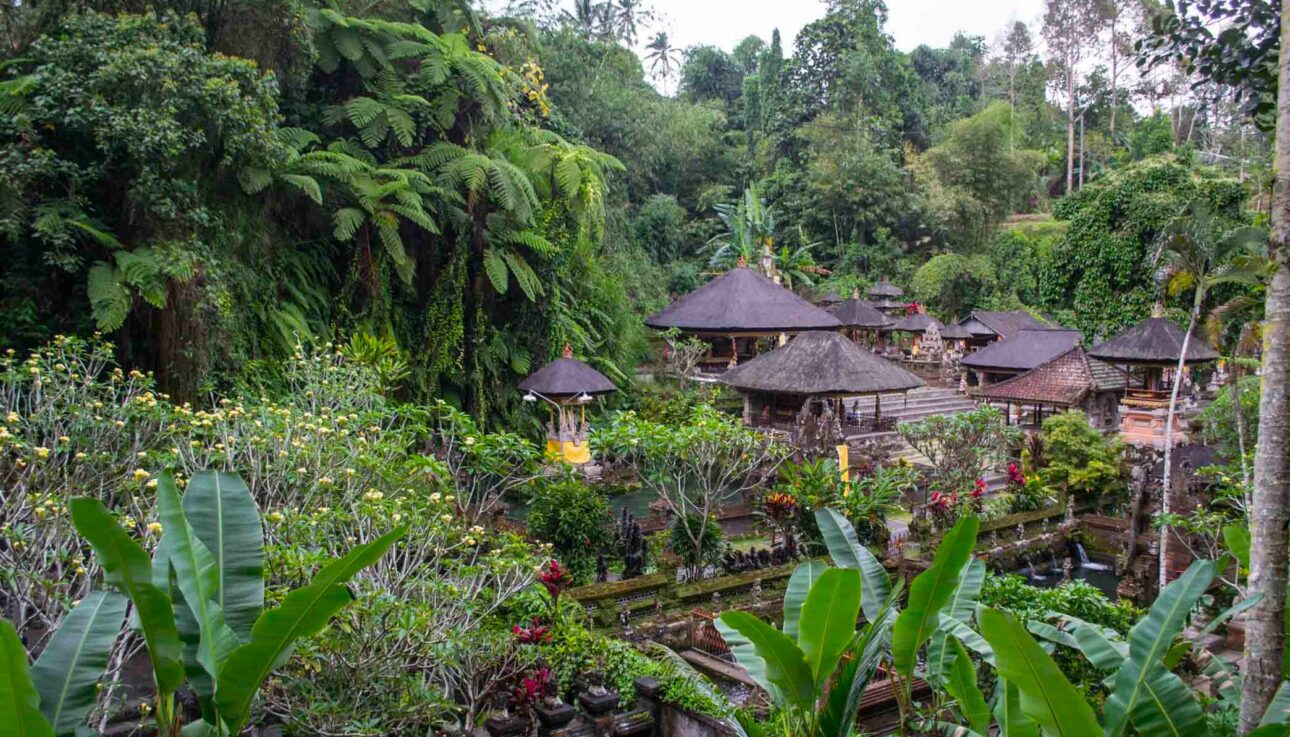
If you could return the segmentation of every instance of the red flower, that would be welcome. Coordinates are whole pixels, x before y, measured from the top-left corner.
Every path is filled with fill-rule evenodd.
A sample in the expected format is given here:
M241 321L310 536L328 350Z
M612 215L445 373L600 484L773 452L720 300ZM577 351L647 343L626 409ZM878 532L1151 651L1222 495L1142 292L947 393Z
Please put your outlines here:
M521 627L517 625L513 627L513 633L520 644L544 644L551 641L552 634L549 628L541 624L539 618L534 618L529 627Z
M540 700L550 679L550 672L545 666L532 675L525 677L518 686L514 689L512 697L516 706L527 709Z
M987 484L983 478L978 478L972 491L972 498L975 499L981 498L987 491Z
M550 595L555 598L572 582L573 578L571 574L560 566L559 562L553 559L545 570L539 574L538 579L545 587Z
M1022 473L1015 462L1009 464L1007 474L1009 484L1017 486L1024 486L1026 482L1025 476Z

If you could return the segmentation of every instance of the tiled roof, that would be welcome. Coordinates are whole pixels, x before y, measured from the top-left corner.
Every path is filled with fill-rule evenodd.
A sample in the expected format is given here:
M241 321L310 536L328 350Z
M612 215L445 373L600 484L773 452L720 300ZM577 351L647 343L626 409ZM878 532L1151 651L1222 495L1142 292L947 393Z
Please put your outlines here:
M1013 371L1027 371L1045 363L1079 345L1082 336L1077 330L1021 330L1014 336L992 344L968 355L963 359L962 364L973 369Z
M1001 382L975 390L974 395L991 400L1071 406L1079 404L1089 392L1098 392L1122 390L1127 386L1127 375L1119 369L1089 357L1081 347L1075 347L1036 368Z

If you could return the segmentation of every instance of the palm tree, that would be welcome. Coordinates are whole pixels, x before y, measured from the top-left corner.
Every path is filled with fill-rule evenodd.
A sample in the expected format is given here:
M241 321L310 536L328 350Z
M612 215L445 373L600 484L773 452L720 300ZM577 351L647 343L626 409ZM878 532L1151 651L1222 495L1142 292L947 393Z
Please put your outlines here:
M1180 348L1166 417L1162 479L1162 516L1169 514L1173 431L1179 391L1187 353L1209 289L1219 282L1235 280L1240 262L1237 257L1248 256L1260 243L1267 244L1267 233L1260 228L1244 227L1223 231L1210 211L1200 203L1190 204L1181 215L1173 220L1163 233L1158 259L1161 265L1160 276L1167 292L1175 295L1192 289L1192 300L1187 328ZM1167 581L1167 529L1161 530L1159 552L1159 583L1162 589Z
M681 60L679 50L671 46L667 32L657 32L646 47L647 53L644 58L650 63L651 74L662 81L666 90L666 82L673 77L681 65Z
M773 252L776 218L774 210L762 202L756 184L751 184L745 191L742 199L737 203L716 204L715 209L726 230L709 241L709 245L715 249L710 260L710 267L728 269L741 258L748 263L762 262L768 276L774 276L774 261Z

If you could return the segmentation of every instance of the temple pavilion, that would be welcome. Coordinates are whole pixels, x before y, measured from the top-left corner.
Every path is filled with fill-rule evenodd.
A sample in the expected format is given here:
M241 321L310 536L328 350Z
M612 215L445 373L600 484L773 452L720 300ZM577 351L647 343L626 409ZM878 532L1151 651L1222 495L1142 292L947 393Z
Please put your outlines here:
M825 294L817 298L814 302L821 308L828 310L844 301L844 298L835 291L830 291Z
M589 463L588 428L584 409L595 397L616 391L616 386L602 374L590 366L573 358L571 346L565 345L562 358L549 363L523 380L518 387L525 392L524 400L530 402L541 400L547 403L549 414L547 426L547 457L554 459L562 459L575 466Z
M910 355L917 357L922 350L924 341L929 331L934 331L935 336L940 336L945 326L936 318L921 312L905 316L886 329L893 334L898 345L902 348L908 348Z
M1105 430L1118 429L1118 408L1128 383L1128 373L1089 356L1083 348L1076 346L1035 368L1005 380L974 389L970 393L983 403L1003 407L1009 423L1038 427L1046 415L1071 409L1083 410L1094 427Z
M972 333L960 323L954 323L944 327L940 330L940 334L945 350L960 353L960 354L968 352L969 343L973 337Z
M973 379L968 383L978 386L985 386L1014 377L1038 367L1080 345L1081 335L1078 331L1063 329L1022 329L1011 337L991 344L967 355L962 360L961 365L969 370Z
M836 305L829 312L841 322L844 331L859 345L869 347L880 347L882 343L882 330L893 326L896 322L856 294L851 298Z
M818 415L827 411L837 417L844 427L858 427L862 430L880 424L882 408L876 403L873 418L848 416L843 402L844 398L908 391L924 385L922 380L905 369L858 346L842 334L835 332L812 331L802 333L785 345L726 372L721 381L741 392L744 399L744 422L755 427L791 427L804 415Z
M1095 358L1125 368L1131 378L1120 407L1120 432L1126 442L1163 448L1170 393L1176 380L1190 381L1186 373L1181 377L1174 376L1186 331L1160 315L1144 320L1113 338L1090 349L1089 354ZM1187 368L1217 360L1220 354L1194 334L1189 341L1184 363ZM1175 415L1173 443L1181 443L1185 438L1183 419L1180 412ZM1180 396L1180 404L1189 395L1184 391Z
M888 315L897 315L904 312L906 305L901 299L904 293L902 289L888 281L884 279L869 288L866 295L871 305Z
M710 352L700 361L700 369L719 372L756 356L765 348L772 348L793 334L815 330L838 330L843 326L837 318L756 271L749 268L741 261L739 266L717 277L645 320L645 324L656 329L678 329L682 335L696 337L708 343Z
M978 311L973 312L959 323L971 336L968 340L968 348L978 348L1016 336L1021 330L1043 330L1051 327L1024 311Z

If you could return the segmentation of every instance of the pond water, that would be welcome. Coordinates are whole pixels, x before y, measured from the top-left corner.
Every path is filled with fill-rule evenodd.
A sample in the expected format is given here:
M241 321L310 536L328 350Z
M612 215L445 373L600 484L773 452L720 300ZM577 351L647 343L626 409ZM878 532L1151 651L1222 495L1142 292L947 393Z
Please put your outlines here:
M1116 590L1121 577L1116 574L1113 561L1110 557L1095 554L1091 557L1087 554L1082 545L1076 543L1077 556L1072 556L1072 564L1071 579L1084 581L1096 587L1113 600L1118 598ZM1063 563L1055 553L1044 559L1038 557L1011 573L1024 576L1031 585L1046 588L1055 588L1064 581Z

